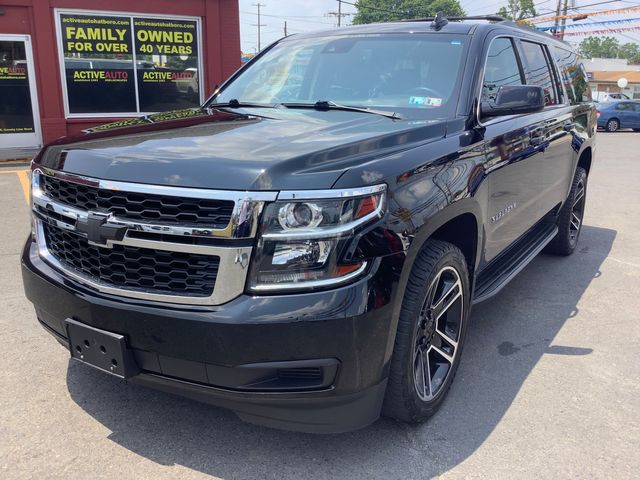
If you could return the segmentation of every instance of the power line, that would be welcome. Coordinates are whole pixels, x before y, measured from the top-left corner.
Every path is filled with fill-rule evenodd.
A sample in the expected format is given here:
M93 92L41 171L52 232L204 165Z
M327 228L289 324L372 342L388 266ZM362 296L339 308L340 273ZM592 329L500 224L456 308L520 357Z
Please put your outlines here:
M266 7L266 4L262 4L258 2L258 3L251 5L257 7L257 24L252 25L257 27L257 49L259 53L261 50L261 28L267 24L261 24L261 7Z
M323 16L308 16L300 17L296 16L274 15L267 14L261 13L261 17L266 17L279 19L283 19L290 20L303 23L309 23L325 25L333 25L327 22L322 22L310 20L303 20L299 18L326 18ZM256 15L256 13L252 12L241 11L240 13L247 14Z
M347 17L353 15L350 13L343 13L342 10L342 5L343 1L341 0L337 0L338 4L338 11L336 12L328 12L328 15L337 17L337 26L341 28L341 23L342 17Z
M401 12L384 9L382 8L365 5L359 5L355 3L349 2L342 0L341 3L343 3L347 5L353 6L359 9L364 8L385 13L389 13L395 15L401 14L408 15L408 13L406 12Z

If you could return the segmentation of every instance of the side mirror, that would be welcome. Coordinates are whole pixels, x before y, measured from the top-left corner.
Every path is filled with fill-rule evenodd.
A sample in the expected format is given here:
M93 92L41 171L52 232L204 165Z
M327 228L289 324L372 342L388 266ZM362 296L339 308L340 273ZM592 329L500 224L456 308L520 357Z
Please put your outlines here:
M500 116L524 114L537 112L542 110L545 105L545 99L543 87L527 85L515 85L513 86L501 86L498 90L494 102L482 102L481 107L481 118Z

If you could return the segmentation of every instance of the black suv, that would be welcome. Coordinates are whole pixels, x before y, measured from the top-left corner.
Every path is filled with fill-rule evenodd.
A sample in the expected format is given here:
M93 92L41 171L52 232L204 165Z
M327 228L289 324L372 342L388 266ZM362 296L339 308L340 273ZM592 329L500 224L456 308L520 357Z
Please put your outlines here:
M584 211L587 180L594 155L596 118L586 77L576 54L566 43L498 18L449 21L440 15L434 19L362 26L289 37L276 42L230 78L201 108L158 114L116 123L47 145L32 163L33 230L22 255L24 287L41 324L80 361L130 381L230 408L247 421L281 428L317 432L341 432L367 426L382 414L407 422L423 421L440 407L460 362L471 306L494 295L542 250L568 256L576 248Z

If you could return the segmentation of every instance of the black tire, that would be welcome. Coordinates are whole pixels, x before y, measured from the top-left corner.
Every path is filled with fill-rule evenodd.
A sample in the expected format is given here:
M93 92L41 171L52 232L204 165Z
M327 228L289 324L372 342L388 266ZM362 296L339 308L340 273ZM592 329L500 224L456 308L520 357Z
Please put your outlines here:
M618 119L612 118L607 121L606 126L606 130L609 132L614 132L618 131L620 127L620 123Z
M576 170L569 195L559 214L557 222L558 230L556 237L549 243L545 249L547 253L564 256L572 255L577 245L583 221L587 190L587 176L586 171L579 166Z
M386 393L383 406L383 415L402 421L412 423L421 422L434 414L441 405L455 376L460 360L466 332L469 313L470 285L465 257L456 246L442 241L428 240L415 260L406 288L400 314ZM438 319L439 308L450 305ZM427 390L425 370L429 373L429 395ZM433 376L430 367L425 367L425 359L428 365L433 364ZM446 360L442 353L446 353L452 360ZM440 307L431 308L437 300ZM454 325L459 317L459 324Z

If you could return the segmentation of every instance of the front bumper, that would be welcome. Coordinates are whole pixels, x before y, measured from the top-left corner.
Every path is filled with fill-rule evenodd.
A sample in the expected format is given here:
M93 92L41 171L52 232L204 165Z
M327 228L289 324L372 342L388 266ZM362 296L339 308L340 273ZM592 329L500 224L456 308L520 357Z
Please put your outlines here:
M234 410L241 418L251 422L285 429L323 433L347 431L367 426L378 418L385 390L387 370L395 329L392 311L398 279L404 258L402 254L379 258L369 275L354 284L330 291L253 297L244 295L218 307L188 306L140 301L96 292L65 277L42 260L30 239L24 249L22 260L24 285L28 299L34 303L39 322L64 345L68 345L63 320L71 318L96 328L124 335L142 372L130 381ZM295 377L299 368L308 373L309 366L321 371L320 381ZM280 377L280 371L288 372L284 382Z

